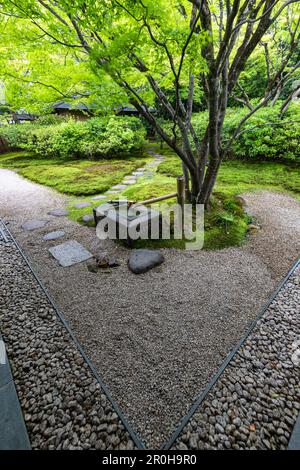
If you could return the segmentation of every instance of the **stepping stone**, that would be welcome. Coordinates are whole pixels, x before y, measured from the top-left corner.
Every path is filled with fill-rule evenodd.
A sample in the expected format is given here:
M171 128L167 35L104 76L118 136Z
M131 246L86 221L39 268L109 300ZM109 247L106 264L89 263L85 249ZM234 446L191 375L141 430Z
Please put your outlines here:
M108 198L104 195L100 195L92 197L92 200L100 200Z
M164 262L164 257L159 251L146 249L138 249L133 251L129 259L128 264L129 268L133 273L138 274L144 273L157 266Z
M124 181L124 185L131 185L136 183L136 179L134 180L128 180Z
M47 234L43 237L43 240L48 241L55 240L60 238L64 236L65 234L65 232L61 230L57 231L51 232Z
M110 190L105 193L107 194L117 194L120 192L117 190Z
M92 204L89 202L80 202L82 203L75 204L75 206L74 207L78 209L84 208L89 206Z
M86 223L93 221L94 219L93 215L85 215L82 217L82 221Z
M68 267L82 262L92 258L93 256L89 251L84 248L81 244L74 240L72 240L56 246L49 249L49 251L52 255L59 263L63 267Z
M45 226L48 222L47 220L33 219L31 220L29 220L22 224L21 228L24 230L29 231L31 231L45 227Z
M133 175L137 177L143 176L144 173L142 172L133 172Z
M122 190L126 189L126 185L115 185L117 186L113 186L112 189L115 190Z
M68 211L64 209L53 209L55 210L51 210L48 214L53 216L60 217L68 215Z
M145 170L145 168L140 168L136 169L136 172L144 172Z

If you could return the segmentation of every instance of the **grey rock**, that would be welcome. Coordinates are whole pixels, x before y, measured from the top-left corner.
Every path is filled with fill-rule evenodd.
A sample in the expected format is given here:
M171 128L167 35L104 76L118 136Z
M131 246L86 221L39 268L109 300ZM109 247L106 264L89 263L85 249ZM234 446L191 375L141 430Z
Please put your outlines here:
M133 251L129 259L128 264L129 268L133 273L138 274L144 273L157 266L164 262L164 256L160 252L156 250L143 249L139 249Z
M53 209L55 210L51 210L48 214L56 217L61 217L66 216L68 215L68 211L64 209Z
M116 185L111 188L114 190L122 190L126 189L127 186L125 185Z
M27 221L22 224L22 229L27 231L31 231L45 227L48 222L47 220L36 219L32 219Z
M82 209L83 208L88 207L92 204L89 202L83 202L75 204L75 206L74 207L78 209Z
M48 241L55 240L61 238L65 235L65 232L61 230L57 231L51 232L47 234L43 237L43 240Z
M82 217L82 221L86 223L88 223L94 220L94 219L93 215L87 215L89 214L85 215Z
M106 199L108 198L104 195L97 195L99 196L95 196L90 199L94 200L101 200Z

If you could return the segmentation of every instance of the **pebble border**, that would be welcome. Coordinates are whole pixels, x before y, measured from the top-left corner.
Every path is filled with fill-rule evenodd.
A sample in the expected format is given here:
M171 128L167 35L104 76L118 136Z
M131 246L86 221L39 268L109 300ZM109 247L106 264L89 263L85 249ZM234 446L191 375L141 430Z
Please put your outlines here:
M86 355L64 317L49 295L47 291L32 268L29 261L4 222L0 219L0 229L4 239L3 241L5 245L16 250L16 257L20 256L23 267L31 277L41 295L45 300L45 304L48 304L48 315L52 312L55 316L50 317L51 321L59 321L61 325L60 328L65 331L61 334L67 336L71 348L75 350L74 355L80 367L84 367L91 388L95 394L101 394L101 407L103 401L106 412L110 415L111 424L108 426L112 426L111 433L116 432L125 434L125 441L129 442L127 446L119 447L120 439L115 440L115 445L109 445L103 448L103 442L98 443L95 448L96 441L89 447L103 450L116 448L126 450L135 448L144 449L145 445L131 427L116 403L114 401L105 385L102 381L91 361ZM27 404L26 393L25 391L25 397L19 397L22 406L29 435L32 441L32 436L28 428L29 414L24 408L24 399ZM49 434L44 429L46 443L43 447L43 449L49 448ZM94 412L93 421L103 427L103 423L97 423L97 417ZM72 445L70 440L70 446L66 447L68 449L76 449L76 444ZM18 380L15 379L16 387L20 396L20 389L18 386ZM50 445L50 450L55 444L55 438ZM33 449L38 448L35 444L31 442ZM7 342L8 353L10 348L9 341ZM50 401L48 408L53 406ZM77 408L73 402L72 407ZM26 387L23 386L22 393ZM15 361L11 361L13 366ZM38 423L35 427L39 428Z

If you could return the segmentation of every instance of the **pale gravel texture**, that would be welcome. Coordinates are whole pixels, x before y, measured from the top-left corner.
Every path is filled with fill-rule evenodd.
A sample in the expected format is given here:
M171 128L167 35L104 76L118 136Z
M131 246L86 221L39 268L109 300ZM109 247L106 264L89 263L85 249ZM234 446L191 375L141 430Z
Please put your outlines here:
M242 247L213 252L188 252L173 250L162 250L166 260L163 265L143 275L137 276L129 272L127 266L128 250L97 240L94 230L77 224L64 218L52 218L46 228L27 234L20 229L21 222L30 218L44 218L49 210L64 206L65 198L45 187L35 185L6 170L0 170L0 213L10 224L11 229L27 252L36 270L67 318L112 394L133 426L150 447L158 448L167 439L222 361L241 336L278 281L288 269L300 250L299 203L289 196L264 192L244 195L249 211L256 215L263 228L252 236L249 243ZM46 242L41 239L47 231L65 229L66 239L76 239L94 254L98 254L104 246L121 261L121 266L108 272L89 273L85 263L62 269L48 253L49 246L53 246L58 242ZM275 218L278 224L273 227Z
M298 267L276 296L240 349L184 429L174 444L173 449L188 450L218 449L253 450L286 450L300 410L300 385L299 381L300 369L299 353L300 335L300 267Z

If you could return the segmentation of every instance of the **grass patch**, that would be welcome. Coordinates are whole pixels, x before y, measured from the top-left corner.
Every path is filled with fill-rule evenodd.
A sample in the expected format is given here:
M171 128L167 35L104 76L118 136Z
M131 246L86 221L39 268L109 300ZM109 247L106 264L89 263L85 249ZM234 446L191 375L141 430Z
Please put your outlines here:
M217 182L215 187L215 191L230 196L237 195L249 191L262 189L266 189L275 191L288 192L298 199L300 199L300 167L298 166L274 162L267 162L263 161L259 162L225 161L222 165L219 172ZM166 154L166 159L159 167L158 172L162 175L171 177L175 177L182 174L181 162L173 153L168 150L164 149L162 153Z

